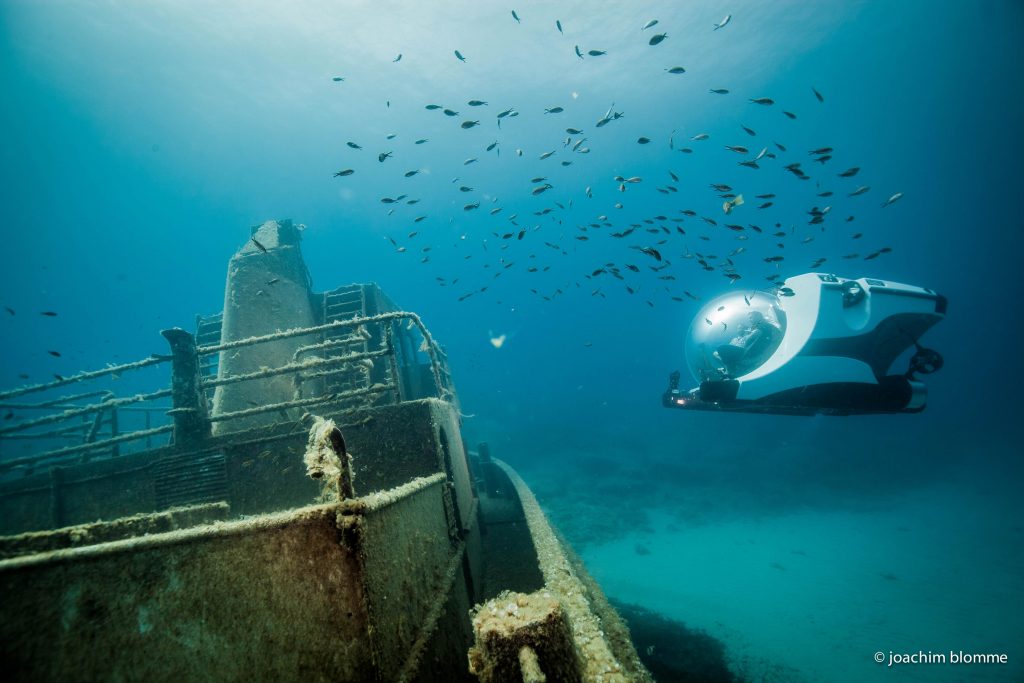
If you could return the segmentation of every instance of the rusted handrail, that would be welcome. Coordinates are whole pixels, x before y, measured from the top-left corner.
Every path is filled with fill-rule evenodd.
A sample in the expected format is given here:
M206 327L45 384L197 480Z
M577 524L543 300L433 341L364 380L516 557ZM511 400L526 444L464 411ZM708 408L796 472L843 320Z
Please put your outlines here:
M132 432L101 441L71 446L46 452L41 454L4 461L0 461L0 471L5 471L22 465L33 464L46 460L89 451L102 449L112 445L145 438L172 431L174 426L169 424L151 429Z
M170 361L170 356L154 355L143 360L105 368L100 370L83 372L46 383L21 387L16 389L0 392L0 401L30 393L45 391L78 382L90 380L110 375L115 375L128 370L135 370Z
M171 396L171 389L165 389L145 394L139 394L129 397L109 399L103 402L70 409L56 414L45 416L0 429L0 436L28 429L37 426L58 422L78 416L90 414L135 403Z

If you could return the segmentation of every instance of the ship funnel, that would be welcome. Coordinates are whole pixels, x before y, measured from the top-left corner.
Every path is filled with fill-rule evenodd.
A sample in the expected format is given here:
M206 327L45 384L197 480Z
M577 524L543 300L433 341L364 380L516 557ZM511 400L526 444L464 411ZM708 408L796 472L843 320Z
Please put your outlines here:
M266 222L253 228L251 239L230 259L225 290L221 344L285 330L318 325L320 310L313 306L310 277L300 250L301 232L288 220ZM212 416L293 400L297 390L290 374L220 385L215 389ZM219 357L218 380L291 363L297 348L317 341L309 337L293 337L221 351ZM239 430L280 422L281 416L275 411L222 422L214 422L214 433Z

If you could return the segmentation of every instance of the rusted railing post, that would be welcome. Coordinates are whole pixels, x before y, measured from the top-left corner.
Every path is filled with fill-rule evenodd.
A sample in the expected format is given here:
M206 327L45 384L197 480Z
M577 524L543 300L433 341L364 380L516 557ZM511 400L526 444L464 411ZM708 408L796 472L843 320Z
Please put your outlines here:
M193 447L212 436L206 399L201 384L199 360L194 336L180 328L172 328L161 332L170 345L172 354L172 410L168 411L174 422L173 442L176 447Z
M389 322L384 324L384 344L389 352L387 356L388 366L389 372L393 386L394 401L395 405L401 403L403 399L402 382L399 372L396 348L394 342L394 322Z

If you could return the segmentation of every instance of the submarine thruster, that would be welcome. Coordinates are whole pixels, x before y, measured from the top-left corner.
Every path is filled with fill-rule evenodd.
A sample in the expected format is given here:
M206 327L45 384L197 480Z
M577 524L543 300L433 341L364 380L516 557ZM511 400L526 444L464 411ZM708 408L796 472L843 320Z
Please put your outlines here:
M688 391L679 390L680 372L673 372L662 398L663 406L686 409L804 415L823 414L838 415L919 412L925 408L926 388L916 377L942 368L942 355L918 344L919 337L946 316L947 298L928 289L873 278L849 279L830 274L809 273L789 278L772 292L730 293L716 298L703 307L689 327L686 350L688 368L700 385ZM891 364L911 346L917 347L904 374L889 374Z

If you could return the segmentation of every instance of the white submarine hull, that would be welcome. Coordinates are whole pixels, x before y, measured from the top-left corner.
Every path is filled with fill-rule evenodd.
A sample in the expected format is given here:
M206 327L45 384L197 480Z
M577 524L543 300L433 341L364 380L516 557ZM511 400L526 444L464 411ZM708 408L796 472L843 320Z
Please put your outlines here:
M688 360L698 386L687 391L679 389L679 373L674 373L662 398L663 406L684 409L805 415L822 414L836 415L921 412L926 404L926 387L914 377L941 368L941 356L918 345L918 339L946 315L947 298L929 289L871 278L849 279L821 273L809 273L787 279L774 295L757 294L769 304L752 303L753 295L731 294L708 303L691 326ZM735 322L750 317L751 306L763 306L772 327L766 327L775 337L768 352L752 369L727 362L735 348L728 343L714 345L732 334L728 329L743 329ZM891 365L906 349L916 345L918 350L905 374L888 374Z

